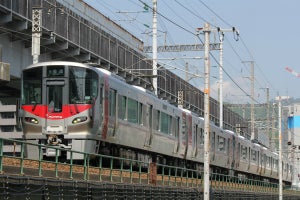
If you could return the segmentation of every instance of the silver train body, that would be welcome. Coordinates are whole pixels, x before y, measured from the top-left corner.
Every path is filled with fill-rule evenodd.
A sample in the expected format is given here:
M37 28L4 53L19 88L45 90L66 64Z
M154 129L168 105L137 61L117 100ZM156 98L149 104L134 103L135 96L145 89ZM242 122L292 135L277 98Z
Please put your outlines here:
M83 152L107 154L149 162L153 162L202 170L203 166L204 138L204 119L187 110L176 107L163 100L159 99L151 93L142 88L128 84L120 78L106 70L91 65L71 62L56 62L37 63L25 69L22 76L22 118L25 139L33 143L52 145ZM223 130L211 123L210 130L210 161L211 171L244 177L260 177L260 179L278 179L278 155L265 148L246 139L229 130ZM283 164L283 180L289 184L292 180L293 165L284 157ZM28 157L38 157L37 149L28 149L27 153ZM54 152L48 149L44 149L43 154L49 157L54 156ZM55 100L54 112L50 102L51 98ZM83 159L79 153L73 159ZM60 155L70 159L70 154ZM35 71L40 71L38 75ZM34 100L30 99L34 95Z

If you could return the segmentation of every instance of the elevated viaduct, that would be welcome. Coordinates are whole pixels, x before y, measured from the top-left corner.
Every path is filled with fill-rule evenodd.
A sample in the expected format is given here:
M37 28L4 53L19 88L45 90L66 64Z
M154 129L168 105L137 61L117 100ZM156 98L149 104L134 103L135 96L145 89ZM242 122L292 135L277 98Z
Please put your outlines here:
M101 66L123 77L128 82L132 84L141 86L150 90L152 89L152 62L143 51L143 42L114 22L97 11L97 10L80 0L24 0L20 1L4 0L0 2L0 57L1 67L0 98L4 101L3 99L19 98L20 78L21 70L32 63L31 49L32 41L32 8L38 8L42 10L42 29L40 62L52 60L68 60L80 62L89 62L101 64ZM177 105L178 99L178 92L183 90L183 107L195 112L203 117L204 105L204 93L165 68L161 67L158 71L158 97ZM244 127L248 127L246 122L239 116L226 107L224 107L224 128L234 130L237 125ZM215 100L211 98L210 105L211 120L217 125L219 124L219 103ZM245 130L244 134L250 131Z

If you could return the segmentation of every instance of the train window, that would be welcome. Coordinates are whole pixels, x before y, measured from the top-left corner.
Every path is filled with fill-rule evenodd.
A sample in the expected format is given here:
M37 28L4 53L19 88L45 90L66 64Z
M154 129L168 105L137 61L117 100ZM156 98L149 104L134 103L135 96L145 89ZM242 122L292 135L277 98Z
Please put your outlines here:
M197 147L200 147L201 144L204 144L204 139L203 130L200 126L199 128L199 125L196 125L197 132L196 130L197 138L196 136L197 140Z
M125 120L126 118L126 97L121 95L119 95L118 98L118 118L121 119Z
M274 159L273 166L274 169L278 169L278 162L279 164L278 160Z
M69 68L69 97L70 103L85 104L91 104L97 96L98 94L98 77L97 73L89 69L82 68L71 66Z
M143 123L143 105L144 104L140 103L138 105L138 122L141 126Z
M211 135L211 148L214 152L215 150L215 132L212 132Z
M202 128L200 128L200 144L203 145L204 143L204 129Z
M237 153L238 151L238 156L241 157L241 146L239 142L238 144L238 149Z
M251 159L252 161L256 161L257 159L257 151L253 150L251 150Z
M62 105L63 87L60 85L49 85L47 91L48 94L47 95L48 100L46 101L49 103L48 108L48 112L52 113L57 112L62 112Z
M171 126L172 119L171 116L163 112L161 112L160 125L160 131L167 134L170 134Z
M261 158L261 162L262 166L266 167L265 166L266 164L265 161L266 163L266 159L265 156L267 155L262 155Z
M23 71L22 94L22 104L40 104L42 99L41 100L42 84L42 67L40 67L38 68L31 69L25 70Z
M109 116L114 117L115 117L116 113L116 90L112 89L110 89L109 94Z
M175 133L175 137L178 138L179 128L179 124L180 118L178 117L174 118L173 119L173 128L172 132L174 132ZM170 134L172 135L173 133Z
M227 143L227 150L226 150L229 154L230 150L230 144L231 146L230 142L231 144L231 140L232 139L228 138Z
M100 88L100 96L99 94L100 100L100 105L103 105L103 85L101 85Z
M193 137L194 143L197 149L198 143L198 129L199 129L197 124L194 125L193 135L194 139Z
M221 151L225 151L225 138L224 138L220 136L218 136L218 150Z
M281 165L283 166L283 171L286 172L287 170L288 165L286 164Z
M187 117L183 116L182 121L182 135L185 135L186 133L186 118Z
M153 126L154 130L159 130L160 115L160 111L156 110L154 110L153 113L153 119L154 121Z
M132 123L138 123L138 103L137 101L130 98L128 98L128 113L127 111L128 115L127 120Z
M247 147L242 145L241 146L241 155L240 155L243 160L247 160L248 154Z
M267 155L267 164L268 168L271 168L272 162L271 164L272 160L271 162L271 157L268 157Z
M148 115L146 114L148 109L149 108L145 105L142 105L142 122L143 126L148 126L147 119L148 119Z
M47 77L63 77L64 75L64 66L48 66L47 69Z

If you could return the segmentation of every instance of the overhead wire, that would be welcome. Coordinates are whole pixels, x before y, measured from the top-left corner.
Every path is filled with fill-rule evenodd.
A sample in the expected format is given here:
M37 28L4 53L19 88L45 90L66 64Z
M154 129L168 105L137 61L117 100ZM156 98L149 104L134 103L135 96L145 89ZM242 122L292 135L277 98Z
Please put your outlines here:
M225 20L206 4L201 0L197 0L202 4L208 9L218 18L224 23L229 26L233 27L230 23ZM243 39L241 35L239 35L239 39L248 53L250 57L250 59L254 61L255 60L252 53L251 52L243 40ZM240 60L242 63L243 59L240 56L238 52L234 49L230 42L228 41L229 44L233 51ZM256 61L255 64L257 66L261 73L265 78L264 80L267 80L264 74L261 69L258 65ZM256 76L255 75L255 79L256 83L258 83L260 88L262 88L263 87L259 80L258 80ZM268 80L269 85L271 85L269 81Z
M195 32L191 31L183 26L179 24L173 20L170 19L161 13L162 12L157 11L158 16L160 16L167 21L181 29L188 33L194 35L195 37L196 33ZM181 3L176 0L175 2L187 10L195 16L196 16L202 20L204 21L208 21L207 20L201 17L195 13L190 9L185 6ZM226 70L223 69L223 70L225 73L233 82L238 88L242 89L243 92L248 96L249 96L233 79ZM205 4L201 1L199 1L203 4L212 12L215 14L217 14ZM147 5L147 3L141 0L137 0L143 5ZM224 20L218 15L215 15L219 18L222 19L223 22L226 22L226 24L231 25ZM153 10L153 8L152 7L148 5L151 10ZM202 44L204 44L202 40L199 38ZM137 4L131 0L129 0L133 3ZM211 51L210 54L212 55ZM215 57L214 59L216 60Z
M180 25L176 22L175 22L164 15L160 12L157 12L157 14L161 16L166 20L170 22L174 25L180 28L188 33L189 33L198 37L199 40L203 45L204 43L200 37L196 34L193 32L189 30L181 25ZM247 96L250 96L245 90L241 88L237 82L235 81L234 80L224 68L223 69L224 72L236 86ZM210 51L210 54L216 62L220 66L219 62L217 60ZM184 6L182 6L186 9L193 14L195 13L193 12L189 9ZM151 8L152 11L154 9L150 6L148 7ZM138 0L143 3L145 3L141 0ZM254 101L258 102L259 103L258 101L254 99ZM180 2L179 5L182 5ZM177 0L176 2L178 3ZM253 98L255 97L250 97Z
M174 21L170 19L164 15L160 12L158 12L156 13L164 19L176 26L185 31L188 33L193 34L191 35L196 35L195 32L191 31L190 30L186 28ZM191 13L196 16L200 16L196 14L191 10L189 9L181 3L180 3L176 0L175 2L182 6L186 9ZM235 85L236 85L241 89L238 85L233 79L227 72L227 71L223 69L223 70L228 77L232 80ZM144 5L147 4L144 1L140 0L138 1ZM208 9L211 11L215 13L216 14L212 9ZM202 44L203 44L203 41L199 38ZM150 9L154 9L150 6L149 7ZM218 18L222 18L218 15L217 16ZM213 57L215 61L217 60L215 59L217 58ZM205 7L209 7L206 5L205 3ZM203 17L202 20L205 20ZM95 2L99 3L98 1ZM201 1L200 1L200 2L204 3ZM227 23L227 24L231 25L228 23ZM246 92L243 90L242 90L242 91ZM76 58L75 56L74 58Z
M202 0L197 0L202 4L210 11L218 18L223 22L230 27L235 27L233 26L225 20L220 16L212 9L208 6L207 7L207 3L206 5ZM216 25L215 27L217 27Z
M227 25L231 27L234 27L231 24L219 15L205 3L201 0L198 0L198 2L199 2L203 5L210 11L220 20ZM247 51L251 59L252 60L254 61L255 60L252 53L251 52L244 41L243 40L242 36L239 36L239 38L244 47ZM257 66L261 73L260 74L264 76L264 80L266 80L270 86L271 86L270 82L268 80L257 63L256 61L255 64ZM240 60L241 61L243 61L239 54L237 52L233 47L231 44L231 47L234 52ZM261 87L263 87L259 80L255 77L256 81L260 86ZM215 26L214 24L213 26Z

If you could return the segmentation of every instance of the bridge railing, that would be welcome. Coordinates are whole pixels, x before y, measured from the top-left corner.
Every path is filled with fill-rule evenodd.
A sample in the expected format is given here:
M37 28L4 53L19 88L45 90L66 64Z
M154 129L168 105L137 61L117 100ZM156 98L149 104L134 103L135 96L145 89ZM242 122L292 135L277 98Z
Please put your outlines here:
M203 171L154 163L143 162L137 160L104 155L81 152L50 146L29 143L24 141L0 138L0 172L6 174L34 176L60 178L79 180L87 180L125 183L146 184L166 186L184 187L195 188L199 189L203 188ZM269 192L271 193L278 192L278 184L269 182L226 175L223 174L211 173L210 178L210 184L212 189L217 190L231 190L261 192ZM38 151L38 159L27 159L25 151L26 145L34 145ZM3 149L5 145L12 145L21 147L19 153L4 154ZM45 159L42 151L46 148L50 148L57 153L50 159ZM79 161L72 158L74 154L82 154L83 160ZM68 153L70 154L70 160L61 159L59 155ZM299 190L286 190L291 193Z

